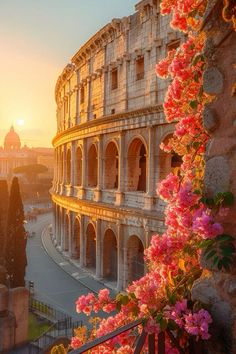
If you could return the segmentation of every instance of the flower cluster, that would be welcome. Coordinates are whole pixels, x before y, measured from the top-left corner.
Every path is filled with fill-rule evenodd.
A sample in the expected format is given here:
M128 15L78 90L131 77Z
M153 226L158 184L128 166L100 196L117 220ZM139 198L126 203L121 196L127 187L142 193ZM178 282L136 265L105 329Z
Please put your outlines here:
M188 333L197 337L205 340L210 338L209 331L209 326L212 322L212 318L206 310L201 309L197 312L192 312L187 306L187 302L184 298L184 300L178 302L171 308L166 311L166 316L170 319L174 321L179 327L183 329Z
M212 320L208 312L202 309L195 311L188 307L191 286L201 272L197 256L199 252L197 244L203 240L215 238L223 232L222 226L214 220L211 210L201 200L204 161L203 156L208 138L202 123L202 114L204 106L210 99L203 91L203 73L205 62L202 53L205 40L204 35L191 33L190 29L196 30L199 24L206 5L206 1L198 0L161 0L161 11L163 15L173 13L171 24L173 27L188 33L188 39L176 50L169 51L167 57L159 62L156 67L156 72L159 77L172 79L168 88L163 106L167 122L176 122L176 130L167 144L160 146L168 153L174 152L182 157L182 163L178 175L171 173L158 186L157 191L159 195L167 204L165 210L165 221L166 229L164 235L153 235L149 248L145 250L145 259L148 271L145 276L129 285L126 294L119 294L114 300L110 299L109 290L101 290L97 298L92 294L80 297L76 304L77 311L90 315L91 311L97 312L102 309L106 312L112 312L115 308L120 312L101 321L95 335L100 337L137 318L145 318L145 330L149 333L158 333L166 329L171 321L176 324L176 337L179 330L194 336L198 339L209 339L209 326ZM100 353L133 353L133 346L135 335L131 330L99 346ZM170 341L166 339L166 354L178 354L178 349L174 348ZM182 346L187 348L189 338L185 335ZM74 348L77 344L74 337L72 342ZM98 353L95 348L92 353Z

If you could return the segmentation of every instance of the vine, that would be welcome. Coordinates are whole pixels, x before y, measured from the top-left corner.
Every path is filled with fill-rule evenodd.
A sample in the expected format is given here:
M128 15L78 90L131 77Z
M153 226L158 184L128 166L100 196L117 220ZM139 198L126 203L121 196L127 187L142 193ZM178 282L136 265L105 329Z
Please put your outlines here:
M176 153L182 157L182 163L178 175L170 174L158 186L157 191L159 195L167 204L165 211L166 232L162 235L153 235L149 249L145 249L145 259L148 271L146 275L131 284L124 293L118 294L115 299L111 299L107 289L101 290L97 298L91 293L86 296L81 296L76 303L77 313L83 312L90 317L92 311L96 313L102 310L108 313L117 310L117 314L104 319L95 319L93 329L89 334L84 327L77 331L71 342L71 348L78 348L88 340L101 336L137 318L143 318L147 333L159 333L166 330L174 331L176 337L181 339L181 347L187 352L192 337L206 341L210 336L209 329L212 319L204 304L191 301L191 291L193 284L201 275L203 270L200 264L200 259L202 252L206 262L210 262L210 266L219 270L228 271L232 263L235 250L233 244L233 238L225 233L220 222L227 213L234 200L233 196L230 192L220 193L210 198L204 193L203 178L205 165L204 160L204 154L209 137L203 128L202 115L204 106L214 98L203 92L203 72L206 64L203 52L206 37L199 30L207 3L207 0L162 0L160 12L164 15L172 13L171 26L188 34L187 41L180 45L179 49L169 51L168 56L155 66L157 75L163 78L171 78L171 83L168 88L163 106L167 122L176 122L175 131L172 137L166 145L162 144L160 148L169 153ZM93 350L92 353L111 353L126 354L133 353L134 333L130 331L122 334ZM179 354L178 350L166 339L166 354ZM225 2L224 16L229 16L228 1Z

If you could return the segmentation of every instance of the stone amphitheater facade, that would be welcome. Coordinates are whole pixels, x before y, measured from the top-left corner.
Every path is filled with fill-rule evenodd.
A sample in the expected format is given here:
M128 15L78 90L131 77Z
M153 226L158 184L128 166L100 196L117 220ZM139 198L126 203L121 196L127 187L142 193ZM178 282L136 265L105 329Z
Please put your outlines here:
M159 147L160 143L166 141L173 131L173 127L165 122L162 105L168 82L158 79L155 74L155 66L158 61L166 56L168 50L176 48L181 40L178 34L169 27L169 18L160 16L158 0L143 0L136 5L134 14L120 19L114 19L100 30L81 47L60 75L56 84L55 95L57 106L57 134L53 141L56 163L53 185L51 193L54 206L55 224L54 241L59 250L81 267L88 269L97 279L101 279L118 290L122 290L133 280L137 279L145 273L143 258L144 249L148 247L152 235L164 231L163 214L163 203L156 195L156 184L179 164L178 157L164 154Z

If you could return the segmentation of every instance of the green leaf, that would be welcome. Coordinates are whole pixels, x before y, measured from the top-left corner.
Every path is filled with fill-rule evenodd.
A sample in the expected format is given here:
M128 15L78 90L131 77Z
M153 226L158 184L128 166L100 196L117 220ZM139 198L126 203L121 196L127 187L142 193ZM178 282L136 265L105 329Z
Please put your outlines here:
M214 256L215 256L217 252L215 251L217 250L213 249L206 255L205 253L206 259L207 260L208 260Z
M197 100L193 100L192 102L191 100L189 104L192 109L196 109L198 105L198 101Z
M167 329L168 324L167 320L166 320L162 318L162 320L161 318L159 322L161 330L164 331Z
M197 65L196 64L200 61L204 61L204 56L201 54L197 54L199 55L196 55L192 61L191 66Z
M220 234L222 235L218 235L216 238L217 242L221 242L232 241L235 239L230 235L226 234Z
M199 248L203 249L208 247L214 244L214 240L208 239L206 240L204 240L200 242L199 247Z
M229 206L232 205L233 205L234 201L234 195L230 192L225 192L224 194L223 192L224 202L225 204Z

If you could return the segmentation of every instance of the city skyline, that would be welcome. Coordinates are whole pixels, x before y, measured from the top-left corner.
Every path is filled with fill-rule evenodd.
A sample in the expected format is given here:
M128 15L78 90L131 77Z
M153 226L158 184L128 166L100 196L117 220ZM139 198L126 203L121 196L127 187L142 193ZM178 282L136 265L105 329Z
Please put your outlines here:
M69 6L65 0L61 0L59 3L55 0L49 2L45 0L38 3L31 0L20 1L16 0L9 2L0 0L1 10L0 17L1 25L0 40L3 50L0 60L1 74L0 97L0 119L1 123L0 136L0 146L2 146L4 137L10 126L14 125L16 131L21 135L22 143L30 146L51 146L51 142L56 132L56 105L54 99L54 90L57 78L70 59L85 42L99 29L114 18L127 16L134 11L134 5L139 1L135 0L127 0L116 1L112 4L107 0L100 0L99 4L92 0L87 1L86 4L75 0L71 1Z

